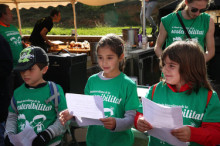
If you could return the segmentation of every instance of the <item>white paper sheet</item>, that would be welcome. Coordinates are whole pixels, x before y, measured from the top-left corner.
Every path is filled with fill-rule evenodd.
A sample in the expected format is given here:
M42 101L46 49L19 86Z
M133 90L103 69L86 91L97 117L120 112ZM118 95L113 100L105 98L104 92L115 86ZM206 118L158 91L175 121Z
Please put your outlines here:
M184 142L179 141L176 137L175 137L171 134L171 130L174 129L178 128L183 127L182 111L181 107L167 107L156 103L146 98L142 98L143 109L143 113L144 117L153 127L153 129L148 131L148 134L164 141L172 145L184 146L188 145Z
M26 125L23 131L15 135L13 134L8 133L9 138L11 143L15 145L16 146L31 146L32 144L32 142L37 135L36 134L33 129L26 120Z
M95 119L83 118L77 117L75 118L78 125L78 126L82 126L97 125L103 125L103 124L99 119Z
M76 94L68 93L66 94L67 106L70 114L75 116L76 118L76 120L79 126L98 125L103 125L101 121L98 119L106 117L104 116L103 99L99 96L95 96Z
M57 45L61 44L64 44L64 42L58 40L56 41L52 41L50 42Z

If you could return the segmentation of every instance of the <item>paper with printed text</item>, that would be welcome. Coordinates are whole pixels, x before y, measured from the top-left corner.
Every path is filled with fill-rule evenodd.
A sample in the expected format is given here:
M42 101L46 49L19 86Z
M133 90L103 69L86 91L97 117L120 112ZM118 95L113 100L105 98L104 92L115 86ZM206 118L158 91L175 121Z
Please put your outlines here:
M171 134L171 130L174 129L178 128L183 127L182 108L180 107L169 107L158 104L146 98L142 98L143 109L143 113L144 117L153 127L153 129L148 131L147 131L149 135L153 136L168 143L172 145L185 146L187 145L187 143L179 141L178 139Z
M76 117L76 121L79 126L98 125L103 125L101 121L98 119L106 117L104 115L103 101L102 97L98 96L96 96L77 94L68 93L66 94L67 106L70 114Z
M15 134L12 134L8 133L9 138L11 143L15 145L16 146L31 146L32 144L32 142L37 135L36 134L34 131L34 130L26 120L26 125L23 131L19 133L14 135Z

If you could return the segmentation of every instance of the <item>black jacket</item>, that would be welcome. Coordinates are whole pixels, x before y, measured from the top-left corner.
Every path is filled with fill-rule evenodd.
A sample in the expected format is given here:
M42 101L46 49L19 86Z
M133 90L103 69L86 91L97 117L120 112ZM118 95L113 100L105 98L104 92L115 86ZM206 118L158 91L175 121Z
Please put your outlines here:
M13 68L13 62L11 50L10 46L7 41L6 41L2 35L0 35L0 122L2 122L6 120L8 112L8 105L9 107L11 97L10 92L11 89L10 88L11 73Z

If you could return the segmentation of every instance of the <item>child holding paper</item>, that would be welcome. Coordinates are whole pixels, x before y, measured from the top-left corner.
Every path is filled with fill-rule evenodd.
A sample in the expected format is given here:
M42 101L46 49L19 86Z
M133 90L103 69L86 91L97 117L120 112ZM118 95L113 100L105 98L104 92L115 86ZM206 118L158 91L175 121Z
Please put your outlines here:
M48 82L43 79L43 75L47 72L48 69L49 59L46 53L42 48L36 46L32 46L24 49L20 54L20 58L17 65L14 69L20 72L21 76L25 83L23 84L14 91L14 94L11 100L11 104L9 107L9 112L6 124L5 141L6 146L13 145L8 136L17 134L21 132L25 129L28 124L32 127L37 136L33 139L32 146L36 146L57 145L61 143L62 135L65 131L65 129L60 123L58 117L58 112L65 110L67 108L65 99L62 87L52 82Z
M133 136L131 129L134 119L139 103L136 84L128 77L120 71L123 69L124 57L124 48L123 41L118 35L110 34L103 37L99 42L97 46L97 51L98 61L99 65L103 71L102 71L97 74L93 75L89 78L85 88L85 94L90 95L98 95L102 97L104 106L105 118L100 119L104 126L97 125L89 126L87 134L87 141L86 139L87 146L132 146L134 141ZM72 117L67 110L60 113L60 120L63 125L66 121L72 118Z
M207 78L206 64L205 61L204 54L201 50L201 47L196 43L192 41L177 41L165 49L161 57L160 64L162 68L162 72L164 73L164 80L153 86L150 89L146 96L149 99L159 104L160 104L172 107L173 106L182 106L182 111L183 123L185 126L171 131L171 134L181 141L184 142L190 142L190 145L194 146L195 145L215 145L220 144L220 102L218 97L216 93L212 88ZM143 132L154 128L147 120L143 118L141 105L135 117L135 126L139 131ZM154 137L150 136L150 140L149 145L170 145L165 142L163 142L158 139Z

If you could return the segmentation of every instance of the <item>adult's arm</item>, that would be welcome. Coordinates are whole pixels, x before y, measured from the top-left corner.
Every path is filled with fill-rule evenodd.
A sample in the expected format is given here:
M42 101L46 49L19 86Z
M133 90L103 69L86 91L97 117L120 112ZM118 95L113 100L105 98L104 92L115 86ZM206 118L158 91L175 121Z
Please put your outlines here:
M45 27L41 30L40 34L45 41L46 43L47 44L51 46L53 46L53 45L48 39L46 35L47 35L48 31L49 30Z
M214 57L215 53L215 48L214 33L215 29L214 24L214 22L212 18L210 18L209 27L208 31L206 35L206 47L205 58L206 62L207 62Z
M159 33L156 43L154 50L156 55L157 55L157 56L159 59L161 55L163 51L162 52L162 47L165 41L167 36L167 32L164 27L161 21L160 26Z

